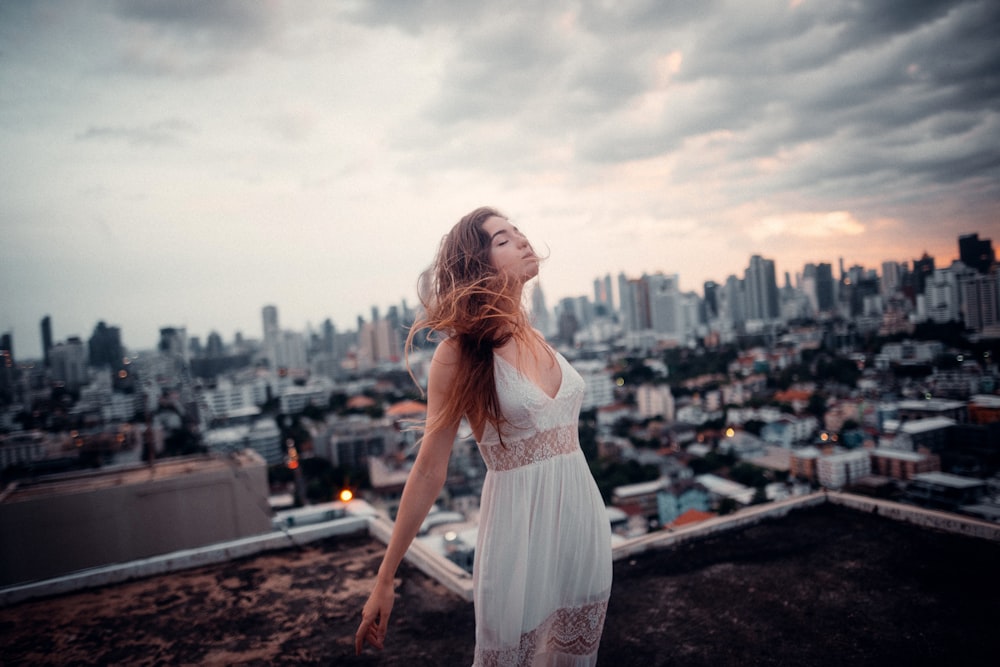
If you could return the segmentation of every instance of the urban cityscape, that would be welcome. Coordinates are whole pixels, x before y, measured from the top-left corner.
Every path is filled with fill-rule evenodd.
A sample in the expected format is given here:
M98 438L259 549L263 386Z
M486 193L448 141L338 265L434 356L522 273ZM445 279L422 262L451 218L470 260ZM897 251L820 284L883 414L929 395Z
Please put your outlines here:
M560 299L550 310L540 287L530 293L528 306L536 326L587 381L578 432L619 546L821 490L884 500L992 524L1000 524L1000 377L995 360L1000 351L1000 277L991 240L973 233L957 237L959 259L940 267L927 253L909 262L886 261L879 269L819 263L778 279L772 259L753 254L743 274L704 284L702 294L679 291L680 276L662 273L595 277L591 295ZM283 330L278 305L261 306L261 338L188 335L183 327L163 327L155 350L131 350L120 328L100 320L89 337L51 338L54 314L39 322L44 358L19 360L10 332L0 338L0 465L5 489L0 497L0 533L18 536L0 546L1 592L93 568L340 520L353 514L391 521L419 444L426 366L434 343L419 335L407 358L403 343L418 313L405 302L382 311L376 307L346 332L327 319L319 331ZM466 426L454 443L447 482L416 540L428 551L471 574L475 553L477 508L486 469Z

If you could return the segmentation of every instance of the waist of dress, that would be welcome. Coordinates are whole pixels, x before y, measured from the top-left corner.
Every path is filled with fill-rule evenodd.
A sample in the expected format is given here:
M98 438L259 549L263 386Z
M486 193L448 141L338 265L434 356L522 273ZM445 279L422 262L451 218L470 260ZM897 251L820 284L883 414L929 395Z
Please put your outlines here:
M488 469L495 471L506 471L534 464L579 450L578 431L576 423L537 432L526 438L516 439L516 433L511 437L505 437L502 443L480 444L479 449Z

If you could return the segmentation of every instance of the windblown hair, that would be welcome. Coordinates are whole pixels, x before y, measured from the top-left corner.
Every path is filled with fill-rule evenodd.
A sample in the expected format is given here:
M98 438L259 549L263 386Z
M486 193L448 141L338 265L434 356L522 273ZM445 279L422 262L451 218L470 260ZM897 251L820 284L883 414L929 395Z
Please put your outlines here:
M491 217L507 218L493 208L481 207L464 216L442 240L435 261L419 278L419 295L424 311L410 330L406 343L407 357L412 350L414 335L427 328L439 338L454 338L458 344L460 365L454 386L447 388L447 399L433 422L425 424L427 432L458 421L465 415L475 430L488 422L500 432L504 420L496 390L493 351L513 339L525 341L537 336L519 299L520 291L511 289L510 279L492 265L490 258L491 240L482 224Z

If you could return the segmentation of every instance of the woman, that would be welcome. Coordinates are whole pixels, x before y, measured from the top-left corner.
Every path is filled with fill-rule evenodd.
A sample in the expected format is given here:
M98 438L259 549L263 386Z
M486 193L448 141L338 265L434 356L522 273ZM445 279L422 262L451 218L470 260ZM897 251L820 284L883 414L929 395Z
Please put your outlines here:
M610 526L606 511L578 442L578 417L584 389L583 380L530 324L521 299L524 284L537 275L540 259L522 233L506 218L491 208L480 208L463 217L443 240L433 267L423 275L421 297L426 313L412 330L406 346L410 350L414 333L424 327L448 337L436 348L429 370L427 392L427 421L420 449L404 489L392 535L356 635L356 651L360 653L366 642L381 650L394 600L393 580L398 566L444 484L450 452L462 418L466 416L488 469L484 482L473 575L476 628L475 665L595 665L611 584Z

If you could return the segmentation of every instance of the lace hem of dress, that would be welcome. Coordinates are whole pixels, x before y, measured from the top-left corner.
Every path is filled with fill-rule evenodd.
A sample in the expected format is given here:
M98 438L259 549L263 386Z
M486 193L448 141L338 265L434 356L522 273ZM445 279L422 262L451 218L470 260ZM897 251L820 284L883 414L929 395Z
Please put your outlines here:
M519 646L501 649L487 649L476 646L474 667L514 667L531 664L533 657L539 653L547 653L580 656L594 655L599 646L607 610L608 600L603 600L575 607L557 609L536 628L521 635Z
M503 444L480 445L480 452L489 470L505 471L529 465L575 451L578 447L578 432L576 423L548 430L539 432L528 438L518 441L504 441Z

